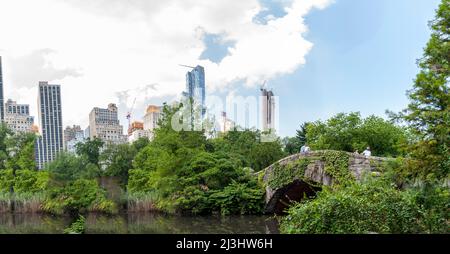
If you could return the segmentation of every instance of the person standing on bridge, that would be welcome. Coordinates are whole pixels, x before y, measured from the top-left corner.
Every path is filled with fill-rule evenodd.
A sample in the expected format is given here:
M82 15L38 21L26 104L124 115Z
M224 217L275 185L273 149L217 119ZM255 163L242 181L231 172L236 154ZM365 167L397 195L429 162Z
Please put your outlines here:
M372 155L370 147L367 147L367 148L363 153L364 156L368 157L372 156Z
M302 146L300 152L302 155L308 154L310 151L311 150L309 146L307 145L309 144L306 144Z

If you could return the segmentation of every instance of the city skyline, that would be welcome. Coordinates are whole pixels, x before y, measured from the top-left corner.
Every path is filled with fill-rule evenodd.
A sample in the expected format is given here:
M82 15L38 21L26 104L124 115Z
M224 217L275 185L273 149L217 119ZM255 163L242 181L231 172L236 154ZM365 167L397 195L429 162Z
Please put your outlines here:
M351 4L345 1L248 1L233 5L233 10L227 9L228 1L219 1L212 6L204 0L198 8L201 16L188 6L159 6L155 8L145 4L126 6L119 2L105 7L102 1L95 0L92 5L63 1L45 0L43 5L32 1L21 0L0 2L0 25L1 33L0 55L4 56L3 63L5 97L30 105L31 115L37 115L35 99L37 81L44 80L63 85L64 115L64 126L75 125L88 126L88 112L94 107L114 102L122 113L119 117L124 124L126 113L136 97L137 101L134 114L137 119L142 119L145 107L150 104L160 105L178 99L185 85L185 68L178 67L179 63L204 66L207 72L206 89L208 93L224 97L229 94L257 95L258 86L266 79L276 95L280 96L280 136L293 136L302 122L328 118L338 112L361 111L363 115L375 114L384 117L384 109L401 110L406 104L405 91L411 84L417 70L414 61L418 59L429 35L427 21L431 20L437 1L416 0L412 3L405 1L361 1ZM55 10L50 16L43 7L51 3ZM22 31L20 38L9 26L10 22ZM18 12L23 3L27 3L31 11ZM220 22L217 13L223 13L226 22ZM42 40L32 40L38 31ZM156 19L146 19L152 13ZM378 13L367 17L364 13ZM22 20L36 20L33 24ZM353 91L351 99L346 91ZM79 98L83 98L84 103L79 104ZM59 16L61 21L53 22Z

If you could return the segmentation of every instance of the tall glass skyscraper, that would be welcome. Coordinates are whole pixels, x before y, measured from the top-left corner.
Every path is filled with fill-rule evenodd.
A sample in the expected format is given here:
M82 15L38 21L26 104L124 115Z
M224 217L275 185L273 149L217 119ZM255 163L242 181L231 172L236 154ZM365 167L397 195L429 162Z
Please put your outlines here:
M61 94L61 89L60 85L51 85L46 82L39 82L38 108L40 125L40 133L42 135L38 138L36 148L36 160L39 169L42 169L46 163L54 160L59 152L63 151L63 126L62 117Z
M262 117L261 121L262 125L262 131L269 131L273 129L275 129L275 101L274 94L272 91L268 91L267 89L262 88L261 91L261 100L262 98L261 107L261 113Z
M4 95L3 84L2 67L2 58L0 55L0 121L3 122L4 122L5 118L4 101Z
M202 109L202 115L203 117L206 111L205 104L205 71L203 67L201 66L197 66L191 71L186 74L186 89L185 96L189 98L192 98L195 104L200 105Z

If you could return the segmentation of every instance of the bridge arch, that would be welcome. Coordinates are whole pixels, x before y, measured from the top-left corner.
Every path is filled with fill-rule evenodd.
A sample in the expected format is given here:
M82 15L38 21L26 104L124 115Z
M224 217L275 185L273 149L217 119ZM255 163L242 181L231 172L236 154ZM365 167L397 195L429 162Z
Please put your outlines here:
M348 179L360 180L364 173L368 173L379 174L388 158L371 157L339 151L323 150L325 151L314 151L307 154L296 154L283 159L266 168L263 172L263 180L266 187L266 200L265 213L281 213L294 202L300 201L305 197L312 197L324 186L330 186L338 182Z

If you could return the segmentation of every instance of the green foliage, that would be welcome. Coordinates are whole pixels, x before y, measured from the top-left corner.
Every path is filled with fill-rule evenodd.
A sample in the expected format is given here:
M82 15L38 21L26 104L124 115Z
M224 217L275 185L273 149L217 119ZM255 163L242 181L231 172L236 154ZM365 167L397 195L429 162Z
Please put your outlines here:
M10 188L14 185L14 179L13 170L11 169L7 170L0 170L0 192L5 192L3 193L10 192Z
M35 153L35 141L36 137L34 133L18 133L10 136L7 140L7 149L9 157L6 163L6 167L10 169L17 170L33 170L37 167L34 159Z
M76 152L78 156L84 157L86 158L88 162L94 165L99 166L100 154L100 149L104 146L104 142L100 139L96 137L95 138L91 140L89 137L88 140L84 142L80 142L76 144Z
M282 141L284 149L283 149L285 153L290 155L294 154L299 153L301 147L300 142L297 137L285 137Z
M259 170L273 163L284 155L281 148L281 141L266 144L259 141L260 132L248 130L242 132L232 131L219 138L207 140L204 132L188 131L175 132L172 128L170 119L175 114L177 107L170 107L166 104L159 128L155 130L155 137L147 146L139 151L133 160L133 168L129 172L128 191L130 195L145 195L149 193L159 198L152 200L153 205L142 205L146 202L133 201L136 207L142 206L146 209L157 208L167 212L206 214L216 212L225 213L240 213L244 212L253 213L255 205L249 196L240 196L239 191L246 190L250 196L262 189L257 183L257 177L253 175L253 171L246 168L250 167ZM242 207L237 201L248 199L249 204ZM224 195L229 194L233 195L227 202ZM262 195L257 198L262 201ZM263 203L258 203L261 207Z
M349 167L349 156L346 152L338 151L325 151L323 155L321 156L323 161L325 162L325 167L324 169L326 173L333 177L336 182L333 184L345 184L354 180L354 178L350 172Z
M340 113L325 122L319 121L307 125L307 132L306 136L309 144L314 150L334 150L352 152L357 151L362 152L368 146L370 146L374 155L381 156L397 156L403 154L402 146L406 143L406 135L405 130L381 118L374 116L362 119L359 113L352 113L348 114Z
M71 224L68 228L64 229L64 233L67 234L84 234L85 232L85 226L86 220L84 216L80 215L76 221Z
M69 181L73 181L77 179L84 178L90 179L95 177L100 176L100 172L99 168L84 157L80 157L72 154L66 153L60 153L57 158L53 161L47 164L45 168L51 175L54 180L65 182Z
M25 170L28 172L35 169L36 165L34 159L34 155L35 135L27 133L13 133L7 126L2 124L0 127L0 149L5 149L0 151L0 191L9 191L11 194L15 192L15 185L23 183L23 179L18 179L16 182L16 177L19 171Z
M426 183L422 186L418 187L408 191L413 198L414 202L419 208L420 218L423 233L441 233L446 234L450 233L450 189L447 187L443 187L438 183L430 184L432 183Z
M410 103L404 111L397 115L392 115L394 119L401 120L407 123L410 127L413 133L417 138L408 150L411 157L415 158L417 162L407 165L410 172L411 177L418 177L429 180L448 178L450 170L450 97L449 89L450 71L450 45L449 41L450 33L450 0L443 0L436 13L436 17L431 23L431 27L432 33L431 38L426 47L423 58L419 60L419 65L420 71L415 80L413 87L408 93Z
M96 180L79 179L65 185L64 187L51 189L48 198L43 205L45 211L56 214L71 213L96 212L113 213L117 212L116 205L111 201L106 199L106 194L104 190L99 187Z
M137 154L136 145L121 144L119 145L108 145L104 151L101 154L100 158L102 167L106 176L114 176L119 177L121 183L125 186L128 181L128 172L132 167L133 160Z
M146 171L146 170L137 169L133 169L129 171L129 179L127 187L128 191L131 193L148 192L152 190L151 181L151 172Z
M137 154L135 158L133 163L133 167L137 169L143 169L149 171L164 170L172 167L175 160L174 159L172 154L168 151L159 147L147 146L141 151Z
M223 136L213 140L211 142L213 149L216 153L226 153L231 157L239 159L243 167L250 167L257 171L259 171L269 166L280 159L286 156L286 153L284 153L282 143L279 139L273 142L260 142L261 136L260 131L248 130L234 130L227 133Z
M49 173L45 171L23 170L17 171L16 176L14 177L12 168L11 170L0 170L0 192L9 192L11 186L13 186L15 193L21 193L19 194L28 193L36 193L43 192L47 189L50 179Z
M8 151L8 139L13 133L4 122L0 123L0 170L6 168L6 163L9 156Z
M281 220L281 232L286 233L328 234L351 233L412 233L421 232L417 222L419 212L410 196L385 184L384 182L371 182L364 184L352 184L336 190L326 189L319 193L315 199L295 205L288 210L288 215Z
M24 170L18 171L14 180L14 189L16 193L36 193L45 192L48 187L50 179L50 174L46 171Z
M294 162L289 162L287 165L283 166L279 164L275 164L271 174L269 175L268 184L273 190L278 189L290 184L295 180L303 180L307 166L313 161L308 158L303 158Z
M262 213L264 202L264 193L262 189L255 186L250 186L255 183L243 183L233 182L223 189L224 190L214 192L210 195L209 199L213 204L213 210L219 211L222 215L241 214L258 214Z
M132 147L137 151L139 151L146 147L148 144L149 146L150 140L146 137L142 137L140 138L134 142L132 143Z
M321 152L310 157L302 158L298 160L289 162L285 165L275 164L273 167L268 179L268 185L273 189L278 189L286 186L290 184L295 180L309 181L311 180L305 178L305 172L308 166L309 165L314 163L317 161L321 161L325 163L324 169L326 173L333 177L335 185L343 185L353 181L354 179L349 170L349 156L346 152L336 151L321 151Z

